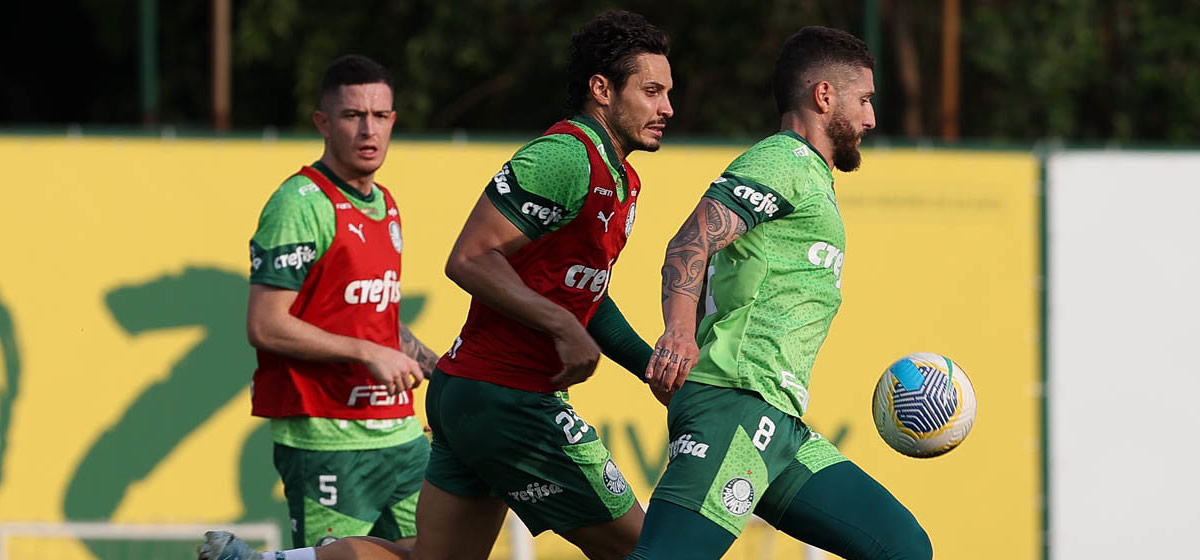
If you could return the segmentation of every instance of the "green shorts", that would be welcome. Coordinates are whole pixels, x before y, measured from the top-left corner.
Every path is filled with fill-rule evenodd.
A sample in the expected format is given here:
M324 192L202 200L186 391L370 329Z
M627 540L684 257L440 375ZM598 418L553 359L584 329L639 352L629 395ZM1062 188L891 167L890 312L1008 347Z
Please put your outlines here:
M595 430L576 414L572 407L556 394L525 391L454 376L435 370L426 391L426 412L433 434L432 451L425 479L438 488L458 496L500 496L535 535L548 529L558 532L611 521L627 513L635 502L634 494Z
M431 447L425 436L397 446L368 450L336 451L314 451L300 449L275 443L274 462L283 482L292 525L293 546L297 548L313 546L322 538L367 535L393 540L416 536L415 510Z
M799 419L774 408L754 392L687 382L672 398L668 413L669 439L669 464L652 497L695 511L738 536L753 512L767 519L779 517L813 472L846 459L832 444L811 430Z

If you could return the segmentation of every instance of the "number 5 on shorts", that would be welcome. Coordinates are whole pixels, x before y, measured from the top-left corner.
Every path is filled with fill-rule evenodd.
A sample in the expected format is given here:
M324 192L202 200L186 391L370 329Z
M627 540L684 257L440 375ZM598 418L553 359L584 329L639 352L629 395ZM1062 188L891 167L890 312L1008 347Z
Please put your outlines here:
M753 445L761 451L765 451L775 431L775 425L771 419L764 415L760 421L759 428L755 433L752 439Z
M319 475L318 479L320 492L327 495L320 496L318 500L321 505L332 507L338 503L337 489L335 485L337 481L337 475Z

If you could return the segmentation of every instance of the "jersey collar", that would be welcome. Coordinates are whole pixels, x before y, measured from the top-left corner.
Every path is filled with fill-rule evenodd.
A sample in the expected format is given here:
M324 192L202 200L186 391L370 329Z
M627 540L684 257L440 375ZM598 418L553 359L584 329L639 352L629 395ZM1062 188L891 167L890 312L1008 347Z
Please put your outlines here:
M822 153L818 150L808 141L802 136L793 130L788 129L781 131L781 133L794 139L802 143L810 150L818 155L821 162L826 165L827 171L829 167Z
M374 185L370 194L365 195L360 191L347 183L333 172L330 168L320 161L317 161L311 166L327 178L343 192L361 201L369 203L374 201L375 195Z
M570 121L585 126L593 131L600 139L604 154L605 159L611 168L615 169L623 180L626 179L626 171L622 161L612 161L616 158L617 153L610 137L605 129L597 119L585 114L580 114L571 118Z

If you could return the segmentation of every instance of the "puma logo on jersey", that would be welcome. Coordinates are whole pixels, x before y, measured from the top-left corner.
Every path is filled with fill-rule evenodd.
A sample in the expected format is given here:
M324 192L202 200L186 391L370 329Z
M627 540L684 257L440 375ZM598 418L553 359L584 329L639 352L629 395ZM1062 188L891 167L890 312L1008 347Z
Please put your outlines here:
M546 226L559 222L563 217L563 209L557 206L551 207L545 206L532 202L527 202L522 205L521 212L536 219Z
M357 280L349 282L344 291L344 298L347 304L375 304L375 311L380 312L384 311L389 303L398 303L401 298L401 292L398 272L393 270L387 270L382 278Z
M365 238L363 232L363 224L356 224L348 224L348 228L350 232L356 234L364 244L365 242Z
M841 288L841 273L844 261L844 252L840 249L826 242L816 242L809 249L807 255L810 262L815 266L819 266L827 269L831 269L836 279L836 287Z
M493 181L499 194L509 194L511 191L511 187L509 183L509 176L511 172L511 167L507 162L498 173L494 176Z
M611 260L607 269L602 270L579 264L569 267L564 278L564 284L569 287L588 291L597 294L592 301L598 301L603 295L609 281L612 262Z
M609 226L609 222L614 215L615 215L615 211L611 211L607 217L605 216L603 212L598 212L597 217L599 220L603 222L605 232L608 232Z
M367 406L385 406L404 405L409 404L410 400L407 392L401 392L394 395L388 395L387 385L360 385L352 388L347 401L347 406L355 406L358 399L363 398L367 399Z
M535 482L527 485L525 489L507 493L514 499L523 502L535 503L542 501L555 494L560 494L564 491L559 485L550 483L539 483Z
M684 434L671 443L669 447L669 459L673 459L680 454L694 456L700 458L705 458L710 445L691 440L694 436L691 434Z
M765 194L745 185L740 185L734 188L733 193L735 196L748 201L755 206L753 210L764 214L771 218L779 210L779 206L775 203L779 200L774 194Z

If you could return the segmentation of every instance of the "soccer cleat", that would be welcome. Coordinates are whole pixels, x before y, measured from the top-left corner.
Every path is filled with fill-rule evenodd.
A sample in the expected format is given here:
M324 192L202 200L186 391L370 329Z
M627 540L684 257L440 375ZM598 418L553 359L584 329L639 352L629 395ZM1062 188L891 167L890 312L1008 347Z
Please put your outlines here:
M230 532L222 531L209 531L205 533L206 542L197 548L198 560L259 560L262 556L245 543Z

